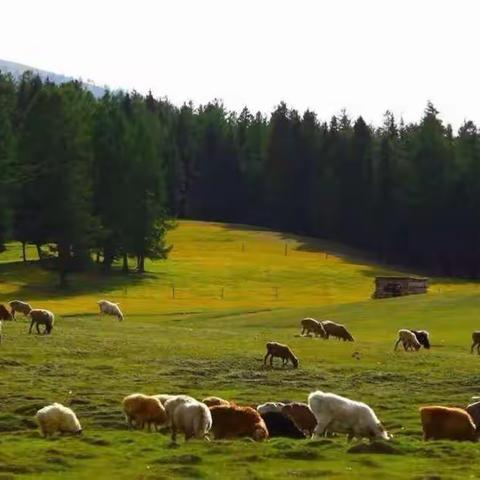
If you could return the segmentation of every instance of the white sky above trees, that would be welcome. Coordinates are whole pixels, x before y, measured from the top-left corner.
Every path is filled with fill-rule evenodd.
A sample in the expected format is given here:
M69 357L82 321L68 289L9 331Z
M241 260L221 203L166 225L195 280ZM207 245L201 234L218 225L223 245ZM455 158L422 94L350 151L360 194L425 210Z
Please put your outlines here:
M367 121L379 125L387 108L408 121L419 120L427 101L432 100L443 118L457 128L468 118L480 125L480 28L480 3L476 0L191 0L41 0L3 0L0 5L0 58L63 74L90 79L98 84L137 90L167 97L177 105L189 100L197 104L216 98L222 99L227 107L239 111L244 106L268 113L282 100L301 111L310 107L323 120L345 108L353 117L362 114Z

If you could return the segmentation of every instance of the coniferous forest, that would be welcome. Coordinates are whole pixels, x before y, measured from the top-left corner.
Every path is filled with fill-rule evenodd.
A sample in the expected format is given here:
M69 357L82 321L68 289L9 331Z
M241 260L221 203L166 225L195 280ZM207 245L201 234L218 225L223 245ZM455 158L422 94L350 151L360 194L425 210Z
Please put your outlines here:
M97 100L77 82L55 85L28 74L17 80L0 73L0 249L11 240L35 245L44 264L58 270L62 284L69 272L96 265L107 273L118 259L126 272L129 258L135 258L138 272L144 271L145 258L166 258L170 249L164 238L175 217L252 224L339 241L367 250L385 262L402 264L439 274L478 278L480 274L480 135L474 122L466 121L457 132L442 123L434 106L429 102L419 123L405 124L387 111L382 126L370 126L360 117L352 120L345 111L325 122L310 111L300 113L281 102L269 116L244 110L239 113L227 111L219 101L196 107L188 103L178 108L168 101L135 93L112 92Z

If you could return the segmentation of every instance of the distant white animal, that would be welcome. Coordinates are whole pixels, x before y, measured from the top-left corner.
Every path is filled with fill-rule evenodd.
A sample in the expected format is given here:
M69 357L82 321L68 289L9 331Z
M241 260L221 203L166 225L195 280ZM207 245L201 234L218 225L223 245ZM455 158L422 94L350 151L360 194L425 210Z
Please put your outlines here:
M120 305L118 303L114 303L107 300L101 300L97 302L99 306L101 315L102 314L109 315L117 317L119 321L122 321L124 318L123 314L120 309L118 305Z
M319 391L311 393L308 398L308 403L317 421L317 425L314 431L314 435L319 436L325 433L326 431L334 433L343 433L348 434L349 441L354 437L358 438L381 439L388 440L390 437L373 411L369 406L364 403L351 400L332 393L326 393Z
M82 432L82 428L73 410L58 403L53 404L45 407L37 411L36 418L41 432L44 438L57 432L62 433L69 433L78 434Z
M285 405L285 403L277 402L267 402L265 403L257 406L257 411L262 415L271 412L281 412L283 408Z
M184 432L186 442L189 438L208 439L207 435L212 427L212 417L209 408L203 403L192 399L178 404L173 413L173 416L171 424L172 432L172 441L175 443L177 432Z
M172 427L173 422L174 412L178 405L191 401L197 401L196 399L190 396L186 395L176 395L165 401L164 406L166 414L166 420L168 427Z
M394 349L396 352L399 343L402 343L405 351L412 350L417 351L422 347L416 336L412 331L405 329L400 329L398 332L398 338L395 344Z

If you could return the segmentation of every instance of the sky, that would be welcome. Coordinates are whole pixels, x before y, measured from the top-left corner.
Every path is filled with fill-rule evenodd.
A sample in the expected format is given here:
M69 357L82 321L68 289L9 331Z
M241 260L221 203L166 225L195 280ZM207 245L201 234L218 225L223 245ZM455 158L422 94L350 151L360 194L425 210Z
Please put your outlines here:
M310 108L324 121L345 108L353 118L361 114L369 124L379 125L387 108L408 122L419 120L428 100L433 102L444 120L457 128L468 118L480 125L480 31L478 27L480 8L478 0L197 0L75 0L1 0L0 17L0 58L88 80L114 88L135 89L142 93L148 90L179 105L190 100L197 104L221 98L227 108L239 111L245 106L254 111L270 113L281 100L300 111Z

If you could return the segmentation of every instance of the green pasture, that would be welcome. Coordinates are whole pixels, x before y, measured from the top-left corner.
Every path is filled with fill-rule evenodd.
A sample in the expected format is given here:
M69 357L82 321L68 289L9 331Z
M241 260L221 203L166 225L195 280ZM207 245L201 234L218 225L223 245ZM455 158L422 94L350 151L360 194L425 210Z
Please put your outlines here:
M241 479L316 478L362 478L463 479L480 477L480 444L422 441L418 408L425 404L464 405L480 392L480 356L469 354L471 331L480 328L480 290L475 283L433 279L430 294L386 300L371 300L374 276L395 271L378 265L360 253L331 243L243 227L182 221L169 237L174 246L170 260L148 263L146 276L90 273L71 276L69 291L57 290L55 274L41 270L35 262L22 264L18 245L11 245L0 257L0 303L17 297L54 311L57 321L51 336L28 335L27 319L4 323L4 338L0 348L0 480L21 478L42 479L102 479L232 478ZM309 392L316 389L330 391L369 403L394 437L387 446L350 443L343 437L308 440L275 439L259 444L246 440L171 444L167 434L127 431L119 404L128 393L187 393L200 398L214 394L246 405L272 400L306 401ZM84 428L83 436L41 439L32 418L37 409L55 400L73 406ZM357 341L351 343L300 337L300 321L305 315L345 323ZM433 349L416 353L392 352L398 328L428 328L432 337ZM266 342L273 340L289 344L300 359L299 369L262 366ZM96 301L103 298L119 301L127 319L121 323L98 315ZM34 249L29 249L29 259L36 260Z

